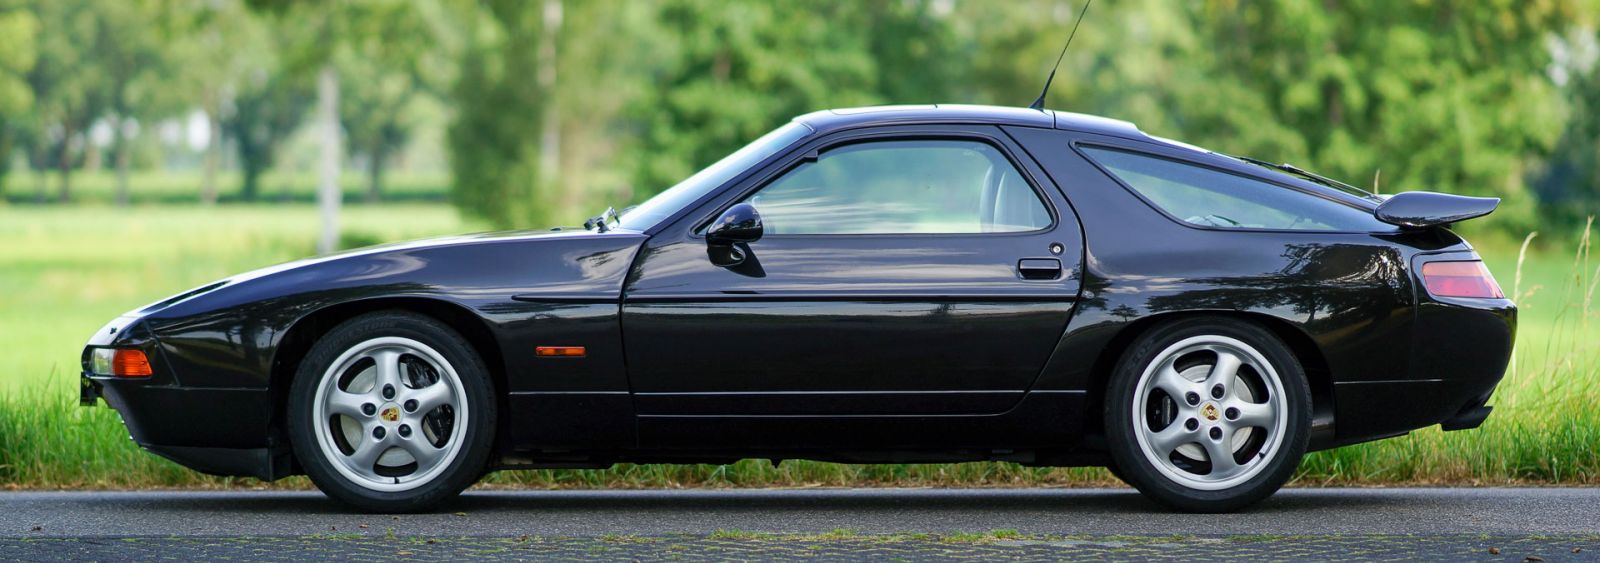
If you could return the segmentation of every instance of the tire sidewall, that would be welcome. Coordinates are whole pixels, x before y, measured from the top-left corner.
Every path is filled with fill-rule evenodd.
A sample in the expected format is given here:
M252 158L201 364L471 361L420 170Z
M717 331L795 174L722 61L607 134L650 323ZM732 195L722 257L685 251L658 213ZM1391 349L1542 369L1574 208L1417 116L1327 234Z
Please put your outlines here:
M1273 333L1254 323L1230 318L1206 317L1180 320L1158 326L1140 336L1119 361L1107 386L1104 415L1108 446L1113 459L1124 479L1148 496L1172 507L1191 512L1228 512L1258 502L1277 491L1292 476L1305 452L1309 438L1312 406L1309 387L1302 367L1291 351ZM1284 401L1287 417L1283 444L1265 469L1249 480L1230 488L1211 491L1192 489L1174 482L1164 476L1144 454L1137 442L1137 426L1132 414L1131 404L1144 369L1167 347L1184 339L1203 335L1218 335L1237 339L1253 347L1269 361L1281 380L1285 394Z
M363 510L374 512L414 512L428 509L453 497L472 484L484 473L492 448L496 414L493 383L482 360L467 341L447 326L431 318L411 313L386 311L366 314L337 325L314 344L297 368L286 405L287 427L297 460L307 475L325 494ZM431 347L449 361L461 380L469 407L465 420L462 449L448 467L431 481L410 490L386 492L368 489L342 475L325 456L318 444L312 410L315 394L328 368L346 350L370 339L387 336L410 338Z

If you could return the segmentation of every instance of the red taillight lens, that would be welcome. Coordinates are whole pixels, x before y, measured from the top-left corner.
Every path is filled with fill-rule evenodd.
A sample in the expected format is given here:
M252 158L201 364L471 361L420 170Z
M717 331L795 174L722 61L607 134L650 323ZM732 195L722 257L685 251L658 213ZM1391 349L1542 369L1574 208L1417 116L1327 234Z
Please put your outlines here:
M145 354L141 350L119 349L115 351L112 363L112 371L114 375L122 377L150 377L153 373L149 362Z
M1490 273L1482 262L1475 261L1442 261L1425 263L1422 267L1422 276L1428 292L1434 296L1447 297L1482 298L1504 298L1503 293Z

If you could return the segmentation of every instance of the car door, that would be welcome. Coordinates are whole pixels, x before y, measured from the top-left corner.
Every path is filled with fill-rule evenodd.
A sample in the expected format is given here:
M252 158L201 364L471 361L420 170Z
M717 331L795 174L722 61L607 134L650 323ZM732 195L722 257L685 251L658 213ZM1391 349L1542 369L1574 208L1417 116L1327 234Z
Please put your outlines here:
M899 126L837 133L802 145L653 236L640 255L625 289L622 319L629 376L637 410L643 417L756 417L989 414L1014 406L1042 369L1060 338L1078 296L1082 235L1070 208L1039 168L1000 129L987 126ZM753 204L763 216L764 236L733 251L743 259L734 264L706 242L703 229L724 210L740 202Z

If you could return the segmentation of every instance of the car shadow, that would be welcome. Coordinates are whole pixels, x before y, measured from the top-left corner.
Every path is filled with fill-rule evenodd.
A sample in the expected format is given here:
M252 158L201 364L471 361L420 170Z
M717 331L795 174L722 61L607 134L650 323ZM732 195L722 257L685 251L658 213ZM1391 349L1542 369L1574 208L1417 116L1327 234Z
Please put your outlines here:
M466 512L475 514L533 512L549 514L574 513L586 514L659 512L664 514L691 511L704 514L752 512L817 512L844 511L861 513L906 511L966 513L971 511L1032 513L1047 512L1057 516L1124 514L1187 516L1163 507L1131 489L852 489L810 488L800 489L604 490L473 490L433 511L434 515ZM167 494L159 492L138 493L135 502L151 510L203 513L221 511L264 513L331 514L360 514L316 492L284 491L218 492ZM1298 513L1331 509L1375 509L1415 503L1414 499L1357 490L1291 489L1236 514ZM122 504L131 500L110 495L95 501Z

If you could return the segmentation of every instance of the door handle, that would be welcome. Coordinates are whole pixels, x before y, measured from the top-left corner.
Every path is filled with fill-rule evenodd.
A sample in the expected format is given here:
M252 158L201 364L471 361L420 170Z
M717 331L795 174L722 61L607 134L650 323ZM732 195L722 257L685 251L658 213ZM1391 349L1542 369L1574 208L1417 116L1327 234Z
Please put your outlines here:
M1018 271L1024 279L1041 280L1058 279L1062 274L1062 264L1060 260L1055 258L1025 258L1018 261Z

